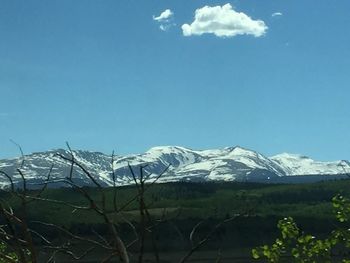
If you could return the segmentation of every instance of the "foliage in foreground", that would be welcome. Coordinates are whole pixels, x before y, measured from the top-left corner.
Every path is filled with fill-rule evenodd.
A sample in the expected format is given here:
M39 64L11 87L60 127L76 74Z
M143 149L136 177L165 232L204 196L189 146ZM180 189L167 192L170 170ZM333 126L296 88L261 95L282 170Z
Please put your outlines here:
M339 223L329 236L323 239L318 239L314 236L301 232L297 225L290 216L279 221L277 226L280 231L280 235L271 246L265 245L252 249L252 255L254 259L258 259L265 258L269 262L273 263L280 262L284 259L288 258L287 262L305 263L332 262L332 257L337 257L344 263L350 263L350 230L349 226L350 218L350 200L341 195L337 195L332 199L335 215Z
M14 252L9 252L8 248L4 242L0 242L0 263L11 262L18 262L18 258Z

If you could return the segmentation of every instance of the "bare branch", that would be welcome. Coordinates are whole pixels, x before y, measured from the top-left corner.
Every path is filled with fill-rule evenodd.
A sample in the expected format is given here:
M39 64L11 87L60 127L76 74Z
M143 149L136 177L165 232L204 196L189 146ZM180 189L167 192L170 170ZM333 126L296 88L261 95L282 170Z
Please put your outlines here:
M0 253L0 258L1 258L5 260L4 262L15 263L17 263L17 260L14 259L9 256L4 254L1 252Z
M59 153L57 153L58 156L62 158L62 159L74 164L75 165L81 169L84 173L93 183L94 184L100 189L102 188L102 187L90 173L90 172L85 169L85 167L80 164L81 163L76 162L74 158L72 159L70 159Z
M45 250L46 249L54 250L53 254L49 259L47 262L55 262L53 258L57 255L56 254L60 253L68 255L73 259L77 261L82 259L86 256L93 250L96 248L94 247L92 247L86 250L80 255L79 256L74 253L73 251L69 250L69 247L64 245L62 246L44 246Z
M70 165L69 179L72 180L73 173L74 167L74 154L68 142L66 142L66 145L70 152L72 158L71 167Z
M145 188L144 192L146 192L151 186L157 182L162 175L164 175L171 165L169 164L153 181L145 186ZM116 211L118 212L122 211L138 198L140 194L139 193L130 199Z
M204 223L204 219L203 221L198 222L193 228L191 232L189 237L192 247L194 246L193 238L196 231L199 226Z
M112 152L111 165L112 171L113 187L113 206L115 211L117 211L117 193L116 180L116 176L114 168L114 151Z
M113 248L97 241L92 239L86 238L80 237L82 236L75 235L66 229L57 225L51 223L47 223L39 221L32 221L32 223L38 224L53 228L58 230L72 238L78 240L93 244L105 249L109 250L113 250Z
M96 231L94 230L96 229L91 228L91 231L102 241L105 245L110 247L110 245L108 241Z
M17 169L17 170L20 175L22 179L23 185L23 190L26 194L27 190L26 181L25 177L23 173L20 169Z
M214 226L214 228L201 240L196 244L194 246L192 243L192 247L188 253L178 262L182 263L185 262L190 258L192 254L205 244L212 236L222 225L231 221L237 218L240 215L237 215L222 221ZM192 235L192 238L191 243L193 239L193 234L195 231L195 229L192 229L191 233ZM197 224L196 224L194 228L198 228L198 227L201 223L201 222Z
M5 176L10 182L11 190L12 193L15 192L14 184L12 178L5 172L1 170L0 169L0 174Z
M10 142L14 144L19 150L21 155L22 160L20 166L21 169L24 165L25 159L23 151L20 145L14 141L15 140L10 139Z

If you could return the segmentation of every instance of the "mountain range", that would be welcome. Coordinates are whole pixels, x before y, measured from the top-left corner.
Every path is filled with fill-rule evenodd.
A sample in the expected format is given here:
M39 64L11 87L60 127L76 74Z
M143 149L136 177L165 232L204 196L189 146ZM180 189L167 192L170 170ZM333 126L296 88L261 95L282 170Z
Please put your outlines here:
M165 171L157 182L165 182L188 181L192 182L223 181L258 182L272 183L295 182L295 183L316 181L345 178L350 170L350 162L346 160L327 162L316 161L306 156L295 154L283 153L271 157L267 157L255 151L238 146L211 150L194 150L178 146L158 146L150 149L144 153L121 156L111 156L102 153L78 150L71 151L60 149L30 154L22 157L0 160L0 170L11 176L14 184L21 184L22 180L18 170L22 172L29 186L33 188L37 187L45 181L51 168L51 180L57 182L49 185L53 187L62 186L62 180L70 174L71 164L62 157L70 158L73 153L75 161L82 165L102 186L113 186L113 174L117 185L125 185L132 184L133 180L129 165L133 170L136 176L140 176L140 166L144 167L143 172L150 183L160 174ZM86 176L81 168L74 166L73 177L77 184L84 185L91 185L91 180ZM0 189L9 185L9 180L4 176L0 176Z

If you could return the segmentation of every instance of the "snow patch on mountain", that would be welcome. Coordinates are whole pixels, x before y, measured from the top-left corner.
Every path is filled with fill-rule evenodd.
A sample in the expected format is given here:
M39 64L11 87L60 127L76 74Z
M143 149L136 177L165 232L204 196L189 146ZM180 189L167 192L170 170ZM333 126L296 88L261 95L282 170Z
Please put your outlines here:
M124 156L114 156L112 164L112 157L103 153L77 150L72 152L60 149L26 155L22 166L23 157L4 160L0 160L0 169L12 176L14 182L21 182L21 177L16 169L21 168L27 179L36 183L44 181L51 166L53 165L51 179L63 179L69 175L71 164L59 156L60 155L70 158L72 153L75 160L80 164L103 186L113 186L113 173L116 185L124 185L134 183L129 166L133 169L135 176L140 176L140 166L144 167L143 172L151 181L166 170L158 182L189 181L260 181L264 182L274 178L281 178L285 176L308 175L338 175L350 172L350 161L322 162L316 161L306 156L284 153L269 158L257 152L239 146L220 149L206 150L195 150L178 146L157 146L141 154L132 154ZM81 169L75 165L73 175L81 183L91 185L91 182ZM8 183L4 177L0 177L0 188Z
M286 175L313 175L336 174L342 174L350 172L350 164L346 161L340 161L326 162L316 161L306 156L297 154L281 153L283 154L276 155L270 158L274 161L285 171Z

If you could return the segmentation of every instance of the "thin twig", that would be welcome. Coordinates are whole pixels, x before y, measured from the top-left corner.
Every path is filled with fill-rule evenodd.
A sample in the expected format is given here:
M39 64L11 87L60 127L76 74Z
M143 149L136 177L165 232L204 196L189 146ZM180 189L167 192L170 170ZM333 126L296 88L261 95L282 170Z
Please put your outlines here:
M23 151L21 146L13 140L11 139L10 138L10 142L14 144L19 150L21 155L22 160L20 166L21 169L24 165L25 159Z
M190 258L192 254L205 244L211 237L222 225L231 221L237 218L239 216L234 216L230 218L223 221L222 221L216 225L214 227L205 237L196 244L194 245L192 245L192 247L184 257L178 262L183 263L186 261ZM195 227L198 228L199 224L196 224ZM191 234L194 233L195 230L193 230L192 229Z

